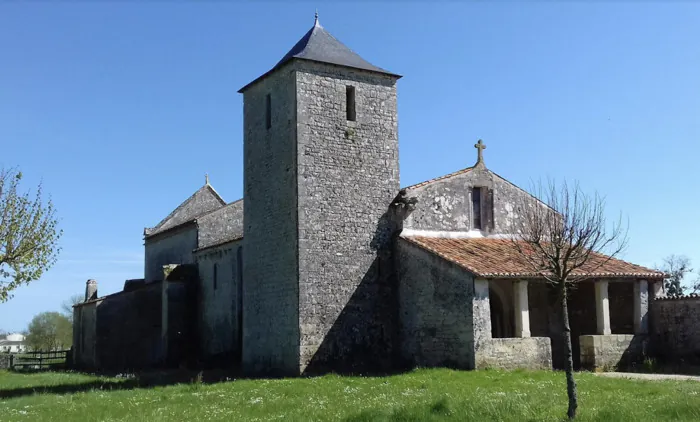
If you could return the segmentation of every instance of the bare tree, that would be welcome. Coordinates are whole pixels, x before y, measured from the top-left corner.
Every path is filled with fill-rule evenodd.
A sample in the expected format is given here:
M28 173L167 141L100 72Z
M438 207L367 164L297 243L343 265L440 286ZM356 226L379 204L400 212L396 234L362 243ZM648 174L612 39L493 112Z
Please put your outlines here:
M73 306L77 304L82 303L84 299L83 295L79 294L74 294L68 299L63 301L61 305L61 309L64 315L73 323Z
M530 267L533 276L545 278L556 290L561 307L562 328L566 349L566 368L567 390L569 404L567 414L570 419L575 418L578 405L577 400L577 388L573 373L573 358L571 332L567 300L571 287L585 279L592 278L608 261L622 252L627 245L627 230L623 227L621 218L609 227L605 215L605 200L598 195L586 196L576 183L572 188L565 182L559 186L551 179L546 185L541 182L534 184L533 194L541 203L528 198L516 205L518 217L511 225L511 235L512 243L525 264Z
M663 259L663 262L661 266L656 269L663 272L667 275L663 285L666 295L671 296L682 296L688 286L684 282L686 277L693 272L690 259L686 256L682 255L674 255L672 254ZM698 287L697 285L700 280L696 280L692 286L694 291L697 291Z
M22 285L38 279L54 264L59 250L57 243L63 232L58 230L54 207L50 199L45 205L42 199L42 188L40 184L34 197L30 197L29 193L18 193L18 187L22 177L22 173L13 169L8 170L0 169L0 303L12 298L11 291Z

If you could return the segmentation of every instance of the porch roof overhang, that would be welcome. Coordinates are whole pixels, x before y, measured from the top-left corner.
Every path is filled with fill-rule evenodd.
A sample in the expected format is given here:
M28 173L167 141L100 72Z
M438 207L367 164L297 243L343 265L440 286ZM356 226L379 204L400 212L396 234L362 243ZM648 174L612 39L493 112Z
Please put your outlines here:
M512 239L494 238L455 238L408 236L400 236L405 240L456 265L465 269L478 277L489 278L545 279L543 273L535 271L530 263L521 254ZM665 274L660 272L598 253L591 253L586 265L573 272L572 276L590 278L604 278L663 279Z

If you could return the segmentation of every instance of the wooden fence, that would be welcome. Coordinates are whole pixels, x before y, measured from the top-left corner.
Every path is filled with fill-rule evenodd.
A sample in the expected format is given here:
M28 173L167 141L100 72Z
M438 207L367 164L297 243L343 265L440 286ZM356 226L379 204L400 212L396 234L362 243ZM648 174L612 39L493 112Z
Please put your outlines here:
M29 369L37 370L48 369L60 369L65 368L69 350L45 351L23 352L12 355L10 366L13 369L20 369L24 370Z

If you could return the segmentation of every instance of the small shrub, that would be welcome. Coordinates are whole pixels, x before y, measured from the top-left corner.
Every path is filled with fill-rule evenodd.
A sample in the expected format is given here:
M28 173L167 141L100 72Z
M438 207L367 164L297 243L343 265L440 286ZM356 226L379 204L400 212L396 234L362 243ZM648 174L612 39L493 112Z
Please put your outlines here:
M653 358L648 357L644 359L643 363L643 367L645 371L650 372L656 372L657 368L657 364L655 359Z
M203 372L199 371L192 379L189 385L190 389L195 391L200 389L202 387L203 383Z

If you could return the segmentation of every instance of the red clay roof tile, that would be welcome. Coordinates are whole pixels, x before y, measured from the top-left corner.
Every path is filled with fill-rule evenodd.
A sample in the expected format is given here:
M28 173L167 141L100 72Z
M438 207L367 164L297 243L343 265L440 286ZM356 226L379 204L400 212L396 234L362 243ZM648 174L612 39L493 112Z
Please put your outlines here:
M479 277L519 278L543 278L540 274L536 273L523 257L519 253L511 239L485 238L446 238L411 236L407 236L402 238L447 260L466 269ZM609 257L601 254L592 254L586 266L573 274L584 275L592 277L627 278L640 278L659 279L664 277L664 273L613 258L601 265L600 264ZM586 275L586 268L595 272Z

